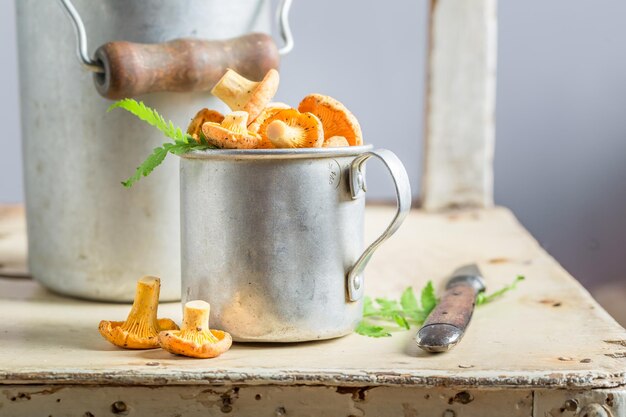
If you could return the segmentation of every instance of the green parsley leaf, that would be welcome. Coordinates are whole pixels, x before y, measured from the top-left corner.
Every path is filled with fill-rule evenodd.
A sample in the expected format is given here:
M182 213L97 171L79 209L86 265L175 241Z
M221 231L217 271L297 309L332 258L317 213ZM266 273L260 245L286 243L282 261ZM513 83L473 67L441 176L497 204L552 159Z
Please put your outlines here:
M209 144L206 138L206 137L202 131L199 132L199 136L200 144L203 145L204 145L210 148L215 148L215 147Z
M400 307L399 303L395 300L390 300L382 298L377 298L375 299L376 303L380 305L381 309L388 311L398 310Z
M487 303L491 302L498 298L502 296L506 293L516 288L517 284L526 278L520 274L511 284L505 286L499 290L492 293L491 294L479 293L476 300L476 305L483 305Z
M117 101L108 108L107 113L117 108L121 108L127 111L161 131L166 137L170 138L179 143L189 143L189 140L192 139L190 135L184 134L180 128L175 127L171 121L167 121L155 110L148 107L142 102L138 102L133 99L128 98Z
M420 307L415 294L412 287L408 287L402 294L400 300L400 304L402 308L403 312L405 316L413 321L418 324L423 322L427 316L427 313Z
M400 300L401 307L405 310L418 310L419 308L418 302L412 287L408 287L402 294Z
M363 316L365 317L372 316L376 314L377 310L373 305L373 303L370 297L365 296L364 298L363 307Z
M410 326L407 320L404 316L399 313L398 313L393 312L392 315L393 320L401 327L405 329L410 329Z
M379 325L371 323L371 320L378 321L385 321L396 325L402 330L409 330L412 325L421 325L436 306L438 301L432 281L428 281L420 293L420 302L419 304L412 287L405 289L401 296L399 301L385 298L377 298L373 300L369 297L364 297L363 308L363 318L355 331L359 334L371 337L387 337L392 335L388 329ZM513 283L489 295L482 293L478 294L476 304L481 305L493 301L507 292L513 290L520 281L524 280L524 276L518 276Z
M143 177L147 176L153 171L156 166L160 165L168 154L168 150L165 146L154 148L152 153L140 166L136 168L135 173L125 181L122 182L124 187L129 188L137 181Z
M392 335L381 326L373 325L365 323L361 321L355 330L355 332L361 335L366 336L377 338L384 337L389 337Z
M427 317L433 309L437 303L437 299L432 281L428 281L427 285L422 289L421 294L421 305L424 312Z
M426 319L428 315L424 310L420 309L416 310L406 310L405 313L411 320L414 324L416 324L421 325Z
M209 144L202 133L200 135L200 143L196 142L189 134L183 132L180 128L175 126L171 121L167 121L155 110L148 107L142 102L127 98L119 101L111 105L107 111L110 111L116 108L121 108L129 112L137 117L160 130L165 136L173 140L173 142L168 142L159 147L155 148L142 164L136 169L134 174L121 184L128 188L131 187L135 182L148 175L159 165L163 162L168 153L176 155L181 155L196 150L202 150L216 148Z

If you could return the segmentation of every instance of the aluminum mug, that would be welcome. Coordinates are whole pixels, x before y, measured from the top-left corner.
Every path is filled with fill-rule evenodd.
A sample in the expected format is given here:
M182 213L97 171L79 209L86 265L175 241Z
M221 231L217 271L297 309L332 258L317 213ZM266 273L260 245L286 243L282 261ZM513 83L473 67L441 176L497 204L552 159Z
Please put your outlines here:
M180 166L181 202L182 297L184 302L195 299L203 299L211 303L211 326L229 332L235 341L274 342L294 342L333 338L351 333L362 317L363 271L375 249L400 226L410 209L411 193L406 170L395 154L387 150L375 150L369 145L356 147L297 149L243 150L206 150L183 155ZM396 215L386 231L364 251L365 161L374 156L384 163L394 180L398 207Z

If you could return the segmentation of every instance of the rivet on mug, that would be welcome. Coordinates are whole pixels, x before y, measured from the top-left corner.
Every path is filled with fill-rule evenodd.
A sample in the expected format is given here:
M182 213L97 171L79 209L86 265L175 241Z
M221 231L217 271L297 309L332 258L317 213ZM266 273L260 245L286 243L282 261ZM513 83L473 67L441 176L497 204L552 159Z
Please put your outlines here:
M362 282L362 276L359 275L354 278L354 283L353 285L355 290L359 290L361 288Z
M362 172L360 170L357 175L357 181L358 187L364 191L366 191L366 187L364 177Z

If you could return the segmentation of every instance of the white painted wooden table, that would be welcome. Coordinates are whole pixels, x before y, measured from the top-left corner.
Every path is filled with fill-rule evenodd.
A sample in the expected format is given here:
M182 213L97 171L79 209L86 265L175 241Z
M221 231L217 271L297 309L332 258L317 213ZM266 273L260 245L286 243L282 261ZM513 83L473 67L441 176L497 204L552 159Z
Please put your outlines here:
M373 339L355 335L324 342L279 345L237 344L222 357L205 361L176 357L161 350L131 351L115 348L99 336L96 326L101 319L124 319L129 307L66 298L49 293L30 279L0 277L0 416L197 416L232 414L240 416L494 416L626 416L626 333L537 243L505 208L497 208L433 215L414 210L398 233L376 253L366 274L367 295L397 297L406 286L422 287L429 278L439 283L458 264L478 261L491 289L499 288L520 273L528 278L516 290L497 302L478 308L466 336L458 347L447 354L429 355L417 350L412 340L413 332L397 332L391 338ZM18 276L24 273L25 241L21 208L0 208L0 275ZM392 214L391 208L379 207L367 211L368 236L374 237ZM181 320L179 303L162 304L161 315Z

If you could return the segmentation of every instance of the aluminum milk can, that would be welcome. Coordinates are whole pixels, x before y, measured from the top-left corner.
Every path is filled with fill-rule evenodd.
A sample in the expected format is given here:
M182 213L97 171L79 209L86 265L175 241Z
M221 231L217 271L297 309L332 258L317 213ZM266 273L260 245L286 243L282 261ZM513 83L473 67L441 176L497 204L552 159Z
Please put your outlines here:
M99 96L94 86L91 73L82 69L75 57L76 42L71 24L57 1L19 0L17 6L24 167L30 270L34 278L53 291L74 296L109 301L132 301L136 279L148 273L162 277L161 300L175 300L180 298L180 235L178 162L173 158L130 190L124 189L120 184L153 149L164 141L160 133L122 112L105 113L111 102ZM164 0L77 0L73 3L83 19L89 44L94 48L112 40L154 43L185 37L209 39L220 39L238 36L253 31L268 32L270 28L269 2L258 0L191 0L183 2ZM139 98L181 126L185 126L196 111L202 107L217 108L221 106L208 92L200 93L159 93L145 95Z

